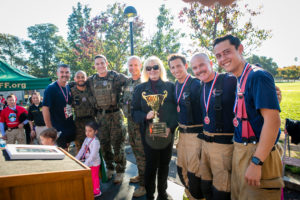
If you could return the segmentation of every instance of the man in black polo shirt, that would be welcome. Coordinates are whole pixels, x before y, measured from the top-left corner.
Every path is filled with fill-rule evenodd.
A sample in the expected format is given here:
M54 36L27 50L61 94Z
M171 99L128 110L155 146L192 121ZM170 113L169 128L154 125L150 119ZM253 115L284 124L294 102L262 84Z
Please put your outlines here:
M28 113L28 117L31 130L31 136L32 138L36 137L39 143L40 144L41 144L40 140L40 136L39 138L41 132L46 129L45 123L44 120L42 113L42 104L40 99L40 95L38 92L34 92L31 97L32 99L32 104L29 108Z

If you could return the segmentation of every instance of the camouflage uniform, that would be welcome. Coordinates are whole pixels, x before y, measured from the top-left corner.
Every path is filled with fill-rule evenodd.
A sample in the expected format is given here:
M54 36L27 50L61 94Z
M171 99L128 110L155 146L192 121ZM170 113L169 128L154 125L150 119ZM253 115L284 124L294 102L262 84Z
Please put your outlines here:
M97 111L96 119L100 126L98 134L100 141L104 159L108 170L114 170L114 166L113 161L116 165L116 173L125 173L126 162L124 150L125 137L125 133L122 128L123 126L123 115L120 109L118 104L122 88L125 84L128 78L124 75L118 73L114 71L108 71L106 77L100 77L97 73L88 78L88 84L91 89L95 102L96 102L95 106Z
M131 110L130 110L133 92L136 85L140 84L140 79L134 81L131 77L126 83L124 87L123 98L121 99L122 107L124 114L127 119L128 127L129 141L135 156L138 169L140 184L142 186L144 186L144 182L145 162L145 156L144 149L142 143L140 131L139 126L138 124L134 122L131 116Z
M87 87L84 91L78 90L75 84L71 89L72 97L73 97L72 106L74 109L75 116L76 136L75 143L77 151L79 151L84 140L86 136L85 133L85 127L86 123L91 121L95 121L95 110L93 105L94 105L92 97L92 92L91 94L90 88Z

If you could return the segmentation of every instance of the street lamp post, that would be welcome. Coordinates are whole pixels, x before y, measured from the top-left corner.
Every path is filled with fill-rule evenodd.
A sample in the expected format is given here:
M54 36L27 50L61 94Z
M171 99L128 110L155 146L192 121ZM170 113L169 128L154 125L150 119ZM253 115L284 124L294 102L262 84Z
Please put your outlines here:
M132 6L127 6L124 11L124 14L128 16L130 24L130 34L131 50L131 55L134 55L133 40L133 22L134 18L137 14L137 13L136 9Z

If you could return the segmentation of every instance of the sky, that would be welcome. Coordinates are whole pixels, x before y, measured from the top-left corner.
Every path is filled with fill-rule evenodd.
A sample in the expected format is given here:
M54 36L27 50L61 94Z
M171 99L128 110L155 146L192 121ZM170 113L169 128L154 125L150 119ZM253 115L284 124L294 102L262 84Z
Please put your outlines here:
M261 56L271 57L277 63L279 67L294 65L300 65L300 24L299 22L300 16L299 10L300 6L300 0L287 0L283 1L269 0L242 0L254 5L258 4L263 5L263 13L252 21L257 27L272 30L272 38L263 42L262 46L255 50L253 54ZM67 36L67 20L72 11L72 6L76 7L78 0L0 0L0 33L6 33L14 35L27 40L27 28L36 24L45 23L52 23L60 29L58 34L66 38ZM180 0L153 0L149 1L143 0L121 0L118 1L135 7L139 16L145 21L145 35L149 35L155 31L156 16L158 15L158 9L160 5L164 3L171 11L175 16L175 25L179 28L186 28L176 19L181 8L189 5ZM81 0L80 2L85 5L86 3L92 9L91 13L91 17L106 9L106 5L115 2L111 0ZM298 62L295 61L295 57L298 57Z

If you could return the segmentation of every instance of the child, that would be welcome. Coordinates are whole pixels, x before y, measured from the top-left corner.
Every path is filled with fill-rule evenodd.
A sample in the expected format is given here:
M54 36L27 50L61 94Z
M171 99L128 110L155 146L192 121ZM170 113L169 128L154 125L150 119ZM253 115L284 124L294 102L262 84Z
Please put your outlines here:
M40 136L40 140L42 145L54 145L56 144L57 134L57 130L54 128L49 128L41 132Z
M83 162L83 163L91 168L92 177L94 192L94 196L96 197L101 195L99 179L99 172L101 160L100 159L99 151L100 147L100 143L96 135L98 131L98 127L97 123L92 121L86 124L85 129L86 137L82 145L80 150L76 156L77 159Z

